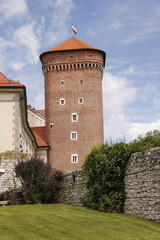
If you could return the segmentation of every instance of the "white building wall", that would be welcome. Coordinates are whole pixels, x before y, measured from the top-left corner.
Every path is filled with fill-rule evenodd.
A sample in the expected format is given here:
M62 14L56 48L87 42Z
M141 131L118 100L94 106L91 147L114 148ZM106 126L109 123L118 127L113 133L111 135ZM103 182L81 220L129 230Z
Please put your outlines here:
M15 102L14 97L15 99L15 94L13 93L1 93L0 96L0 153L6 151L15 149L14 142L13 140L15 132L14 128L15 112Z
M47 153L47 149L37 149L36 156L40 158L41 159L43 159L46 164L47 162L47 157L48 157Z
M0 153L4 152L9 151L15 150L22 153L28 153L29 157L34 156L35 154L35 150L33 145L32 140L27 130L27 124L22 121L26 121L23 116L21 115L25 113L24 105L20 103L20 92L12 92L8 91L6 92L0 92ZM21 106L23 106L23 110L22 108Z
M30 127L36 127L45 126L45 121L44 117L39 114L36 110L30 109L28 107L28 120Z
M17 135L18 143L18 151L22 153L27 153L29 157L31 157L35 155L35 151L34 147L32 143L32 140L29 135L26 129L25 130L26 124L23 122L24 120L22 116L24 113L25 109L21 109L20 104L20 98L19 101L17 103L16 111L16 116L18 116L17 123L18 123L17 127L17 131L18 137Z

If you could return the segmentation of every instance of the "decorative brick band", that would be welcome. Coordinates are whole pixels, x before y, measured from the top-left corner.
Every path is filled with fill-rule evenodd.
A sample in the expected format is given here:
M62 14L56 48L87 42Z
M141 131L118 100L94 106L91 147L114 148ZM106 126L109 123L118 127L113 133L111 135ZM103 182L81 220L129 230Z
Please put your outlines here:
M89 68L93 68L98 70L103 71L103 66L100 64L86 63L82 63L84 64L74 64L58 65L48 66L44 68L43 67L43 72L44 74L49 71L56 70L61 70L74 69Z

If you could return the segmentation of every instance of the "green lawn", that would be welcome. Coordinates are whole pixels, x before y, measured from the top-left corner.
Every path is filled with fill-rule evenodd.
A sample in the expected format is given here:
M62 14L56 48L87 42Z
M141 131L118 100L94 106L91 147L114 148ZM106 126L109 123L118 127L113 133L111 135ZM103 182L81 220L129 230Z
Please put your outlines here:
M149 221L127 216L120 214L113 214L103 213L76 206L58 204L50 205L28 205L14 206L0 207L0 240L43 240L41 239L50 240L114 240L160 240L160 223L156 223Z

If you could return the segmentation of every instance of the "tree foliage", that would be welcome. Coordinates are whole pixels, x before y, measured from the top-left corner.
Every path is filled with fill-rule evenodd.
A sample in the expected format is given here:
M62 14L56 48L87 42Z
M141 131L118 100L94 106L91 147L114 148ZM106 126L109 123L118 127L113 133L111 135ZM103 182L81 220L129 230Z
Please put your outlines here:
M104 211L115 212L122 212L124 203L125 196L124 187L124 180L123 182L125 171L126 164L130 153L128 149L128 145L122 142L111 145L111 146L107 144L95 147L87 157L84 166L84 172L88 175L88 180L87 184L88 192L83 200L85 205L92 208Z
M58 184L63 174L59 171L53 170L51 166L48 164L44 163L44 161L40 159L36 158L32 158L28 160L23 160L18 163L15 167L15 169L16 177L20 179L22 186L22 190L24 197L26 203L52 203L57 202L57 196L59 188L58 189Z
M125 171L127 163L129 158L132 153L145 150L154 147L160 146L160 131L156 130L152 132L148 132L145 136L140 136L132 142L130 143L121 142L113 144L114 143L108 144L108 143L93 148L89 155L86 158L83 168L84 173L88 176L88 180L87 185L88 191L86 195L83 199L83 204L94 209L110 212L123 212L124 205L125 199L125 188L124 183Z
M132 153L135 152L143 151L148 149L160 146L160 131L158 130L153 130L155 131L151 131L147 132L143 137L142 135L138 136L138 138L134 140L134 141L129 144L130 146L130 150Z

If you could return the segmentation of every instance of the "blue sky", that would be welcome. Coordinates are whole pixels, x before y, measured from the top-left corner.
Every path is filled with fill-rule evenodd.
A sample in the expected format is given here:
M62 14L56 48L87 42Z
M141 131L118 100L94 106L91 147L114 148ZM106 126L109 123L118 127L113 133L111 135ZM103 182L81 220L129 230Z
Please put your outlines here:
M28 103L40 110L44 107L44 90L43 75L41 71L41 64L39 60L40 53L55 46L71 37L71 26L73 22L78 32L76 36L78 39L107 52L106 66L104 72L103 82L104 116L105 140L112 138L112 140L121 139L125 138L128 141L132 140L139 135L155 129L160 129L160 0L80 0L0 0L0 60L1 72L5 74L10 79L18 81L26 85Z

